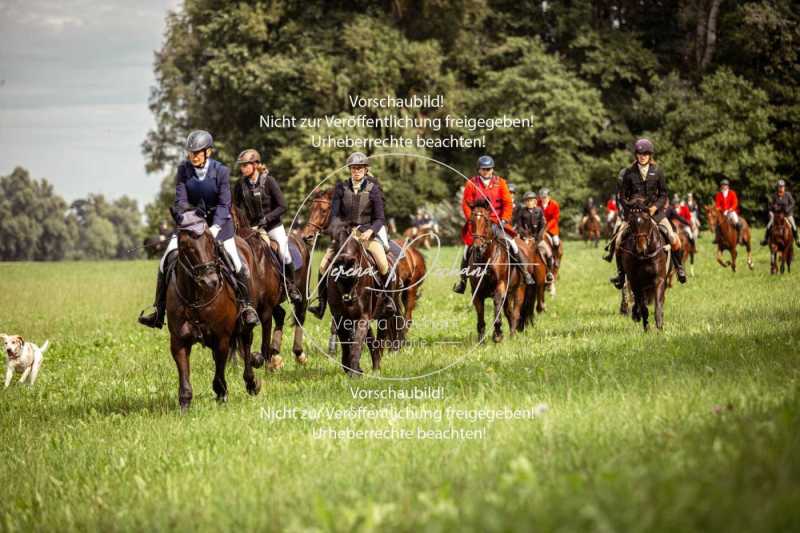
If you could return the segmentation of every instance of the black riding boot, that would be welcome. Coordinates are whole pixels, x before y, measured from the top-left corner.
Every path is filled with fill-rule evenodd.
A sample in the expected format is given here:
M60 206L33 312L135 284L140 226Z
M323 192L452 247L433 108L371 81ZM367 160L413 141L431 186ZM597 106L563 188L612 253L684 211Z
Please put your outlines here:
M237 285L237 297L243 322L246 326L253 327L259 324L259 318L251 303L249 283L249 274L246 267L243 265L239 272L236 273Z
M546 283L549 284L554 281L553 270L554 263L552 255L548 255L550 256L546 256L546 266L547 270L546 279Z
M687 279L685 271L682 265L681 258L679 254L673 251L671 254L671 258L672 262L677 274L678 279L681 284L685 283Z
M283 276L289 298L293 304L299 304L302 300L302 296L299 290L297 289L294 278L294 267L292 262L283 265Z
M607 247L608 253L602 257L606 262L611 262L613 258L615 253L616 243L616 235L611 237L611 239Z
M388 279L391 274L391 270L384 275L378 275L378 279L382 290L379 294L377 316L380 317L390 317L397 314L397 307L394 298L394 293Z
M535 281L531 275L527 270L525 266L522 261L518 251L516 252L509 246L508 250L511 261L513 265L517 267L520 271L522 275L526 285L534 285Z
M761 246L765 246L768 244L768 240L770 231L770 227L768 226L769 227L765 228L765 232L763 240L760 243Z
M613 277L609 280L616 288L621 290L624 286L625 282L625 275L621 258L618 254L616 258L617 270L617 276Z
M459 281L455 284L452 290L457 293L462 294L465 292L467 283L467 275L466 271L468 264L469 250L463 255L460 267L460 277Z
M327 301L327 277L321 271L318 275L319 286L318 293L318 305L309 307L308 311L321 320L324 315Z
M152 313L145 315L143 310L138 319L139 323L148 327L161 329L163 327L165 315L166 303L166 275L159 268L158 273L155 300L153 304L154 310Z

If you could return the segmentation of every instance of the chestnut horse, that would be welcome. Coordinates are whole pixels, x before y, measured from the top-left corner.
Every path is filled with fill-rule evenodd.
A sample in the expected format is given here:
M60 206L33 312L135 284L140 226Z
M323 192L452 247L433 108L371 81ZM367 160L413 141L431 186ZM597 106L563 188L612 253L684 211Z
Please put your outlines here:
M372 360L372 370L379 373L383 349L386 345L391 346L398 342L396 325L402 320L398 315L378 317L380 299L388 293L394 298L393 287L381 287L376 274L377 270L364 245L353 235L353 226L342 222L330 224L329 231L337 247L337 252L333 258L326 285L328 300L337 334L342 350L342 368L349 377L358 377L364 373L359 363L364 343L368 346ZM374 336L371 321L376 318L378 335Z
M733 272L736 272L737 245L742 243L745 247L747 252L747 266L753 271L753 265L751 245L751 234L749 226L744 217L740 217L742 228L739 236L737 240L737 231L735 227L729 220L727 216L714 205L705 206L708 224L711 230L716 236L717 246L716 259L719 264L724 267L730 266ZM728 250L732 259L729 261L722 261L723 250Z
M681 244L681 248L679 252L681 255L681 260L683 265L689 265L691 275L694 275L693 265L694 263L694 256L696 252L696 248L694 242L689 238L689 234L692 230L691 228L679 222L675 222L675 230ZM675 276L675 272L674 269L670 269L668 276L668 286L670 289L673 285L673 280Z
M773 224L770 229L768 240L771 256L771 274L776 274L778 271L778 256L780 253L780 273L783 274L785 269L790 273L791 271L791 263L793 259L793 252L794 244L792 230L790 225L786 219L785 214L782 210L775 210L774 215Z
M629 227L621 242L617 253L622 253L622 265L633 295L632 317L634 321L641 321L645 331L648 331L649 303L654 303L655 321L657 329L663 328L663 309L667 284L667 276L670 263L669 248L656 223L649 213L648 206L640 199L634 199L626 211L626 217Z
M509 327L510 336L524 329L526 323L532 323L535 298L532 290L526 290L527 286L517 268L511 265L506 243L494 235L492 224L490 208L486 201L478 201L473 205L469 222L469 229L472 239L467 265L467 273L472 289L472 296L477 316L477 330L479 342L483 342L486 332L484 299L490 296L494 301L493 342L500 342L503 336L501 311L505 314ZM521 239L516 238L518 245L526 246Z
M584 241L587 245L593 242L595 247L598 247L601 234L601 226L598 217L596 207L591 207L590 212L585 223L579 226L579 232L583 238Z
M248 393L255 396L260 391L261 383L254 375L250 344L252 340L252 330L242 331L234 286L235 280L232 275L226 275L222 247L213 238L204 219L191 212L184 213L184 224L178 228L177 262L174 275L169 277L166 298L166 310L170 335L170 348L177 367L179 380L179 403L182 411L186 411L190 406L193 394L190 379L190 356L193 345L199 342L212 350L215 363L213 389L219 402L227 402L227 385L225 379L225 370L228 359L239 343L244 363L244 379ZM254 258L249 246L237 237L236 242L243 264L253 273ZM260 289L260 282L257 276L251 276L252 294L257 294Z
M253 355L254 366L258 368L266 362L268 370L273 371L283 368L283 360L280 355L286 312L280 304L287 300L281 263L277 242L270 241L271 251L266 248L266 243L258 231L248 226L240 211L234 206L232 212L237 235L247 242L253 252L257 274L264 283L266 294L253 294L254 306L259 316L262 328L261 352ZM293 351L297 363L304 366L308 361L303 349L303 328L308 300L304 297L299 303L294 305L294 315L295 319ZM295 244L300 252L303 263L303 267L295 272L295 283L302 296L306 294L307 273L309 268L309 253L292 234L288 239ZM274 317L274 331L271 329Z
M553 237L549 233L545 232L544 241L551 251L553 258L553 266L552 268L553 280L549 287L551 296L554 298L556 297L556 281L558 280L561 261L564 251L564 247L563 240L559 239L559 244L557 248L553 244Z
M528 269L535 281L534 287L536 304L536 312L543 313L546 309L545 299L547 267L546 262L539 249L536 241L534 237L529 235L525 235L521 233L520 237L524 245L519 247L525 260L528 264Z

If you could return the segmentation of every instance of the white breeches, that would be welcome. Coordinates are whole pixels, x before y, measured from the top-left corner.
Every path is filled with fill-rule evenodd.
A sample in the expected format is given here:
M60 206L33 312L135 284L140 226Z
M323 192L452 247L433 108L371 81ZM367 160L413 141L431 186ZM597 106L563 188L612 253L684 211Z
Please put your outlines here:
M385 226L381 226L377 234L378 237L381 242L386 250L388 251L390 247L389 246L388 234Z
M615 218L616 214L616 212L611 211L607 213L607 222L609 223Z
M224 248L232 259L236 272L240 271L242 267L242 263L235 242L235 237L222 242ZM166 249L160 261L159 269L163 274L166 257L172 250L177 250L178 246L178 240L176 235L173 235L170 240Z
M558 248L560 243L560 239L558 235L551 235L552 241L555 248Z
M288 264L292 262L291 253L290 255L288 236L283 225L281 224L267 232L270 239L277 242L281 258L284 264Z
M730 222L735 225L738 225L738 222L739 218L736 212L731 210L727 214L727 216Z
M790 224L791 228L792 226L793 232L797 230L795 222L793 215L791 216L787 216L786 219ZM768 223L766 227L767 230L771 228L773 224L774 220L774 213L770 211L769 214L769 219Z

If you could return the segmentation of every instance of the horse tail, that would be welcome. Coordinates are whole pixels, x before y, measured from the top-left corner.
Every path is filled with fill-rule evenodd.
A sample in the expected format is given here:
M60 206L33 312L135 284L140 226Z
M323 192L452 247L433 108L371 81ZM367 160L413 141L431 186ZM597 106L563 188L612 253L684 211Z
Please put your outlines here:
M524 299L521 308L519 320L519 325L520 331L524 331L525 325L533 325L535 319L535 315L534 313L537 300L537 285L527 285L525 288Z

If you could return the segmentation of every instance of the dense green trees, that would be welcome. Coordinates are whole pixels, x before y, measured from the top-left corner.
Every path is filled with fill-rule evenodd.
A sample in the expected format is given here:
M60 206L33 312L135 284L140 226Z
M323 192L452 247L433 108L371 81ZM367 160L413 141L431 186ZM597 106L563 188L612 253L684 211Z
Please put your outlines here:
M30 260L93 259L128 259L142 256L139 250L129 251L140 243L142 238L142 218L135 201L125 196L110 203L101 195L91 195L86 199L75 200L69 208L66 202L54 192L52 185L44 179L38 181L31 178L27 170L17 166L11 174L0 179L0 261Z
M548 184L570 215L589 194L604 196L612 191L618 169L632 159L629 150L635 136L652 136L673 190L683 193L691 191L708 201L723 173L740 192L747 215L760 215L764 196L778 176L793 179L800 142L798 130L800 74L796 49L800 38L800 8L789 0L666 0L658 3L621 0L554 2L492 0L305 3L294 0L227 3L208 0L189 0L169 17L165 44L156 56L156 84L150 104L158 123L143 145L151 169L171 172L181 155L180 143L190 129L204 127L216 134L218 157L229 164L242 147L256 146L284 185L293 208L319 179L342 164L348 150L310 147L310 134L364 136L486 134L486 149L411 149L414 154L434 157L469 174L480 152L492 153L498 160L498 171L526 189ZM259 115L323 116L343 113L494 116L501 114L535 117L535 128L487 132L441 131L341 131L259 127ZM417 204L452 198L462 180L441 167L416 159L379 161L375 170L385 185L389 214L402 222ZM347 94L404 96L426 94L445 94L445 108L401 110L350 109ZM162 218L171 193L167 177L163 193L147 213L152 227Z

